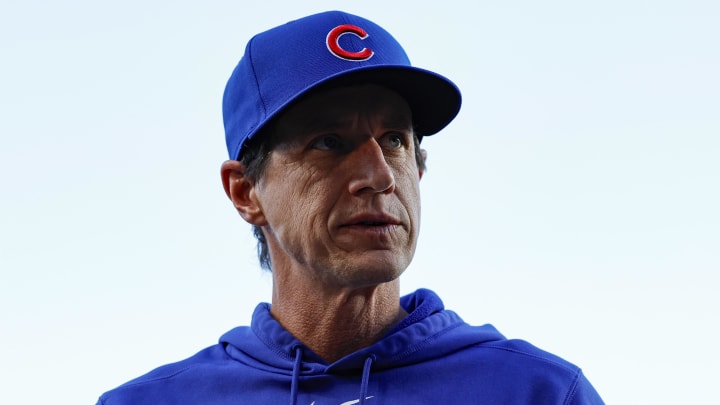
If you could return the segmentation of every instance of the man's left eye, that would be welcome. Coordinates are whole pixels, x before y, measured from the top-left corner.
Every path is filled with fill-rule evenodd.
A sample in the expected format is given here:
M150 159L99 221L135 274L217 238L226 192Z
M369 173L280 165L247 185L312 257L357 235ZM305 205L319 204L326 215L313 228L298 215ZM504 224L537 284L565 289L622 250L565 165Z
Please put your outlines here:
M404 141L403 137L399 134L390 134L386 136L386 142L389 147L394 148L399 148L403 146L404 142Z

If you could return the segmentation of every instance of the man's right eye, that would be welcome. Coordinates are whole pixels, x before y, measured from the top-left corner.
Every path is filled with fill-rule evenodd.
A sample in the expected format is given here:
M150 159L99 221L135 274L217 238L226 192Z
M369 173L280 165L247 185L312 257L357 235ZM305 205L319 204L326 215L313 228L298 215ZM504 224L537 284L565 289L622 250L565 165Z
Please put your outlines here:
M338 136L334 135L325 135L313 141L312 147L319 150L325 150L327 151L340 149L342 145L341 141Z

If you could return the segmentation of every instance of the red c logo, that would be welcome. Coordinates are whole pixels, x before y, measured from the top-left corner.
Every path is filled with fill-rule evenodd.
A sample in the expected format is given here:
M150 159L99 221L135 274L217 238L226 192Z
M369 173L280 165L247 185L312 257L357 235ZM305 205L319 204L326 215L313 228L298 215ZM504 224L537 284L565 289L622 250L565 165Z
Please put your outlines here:
M361 28L357 26L349 24L344 24L336 27L329 32L326 38L326 44L329 51L334 55L342 59L352 61L362 61L370 59L375 54L372 50L365 48L357 52L347 51L340 46L338 41L341 36L347 34L354 34L361 39L364 39L368 37L367 32Z

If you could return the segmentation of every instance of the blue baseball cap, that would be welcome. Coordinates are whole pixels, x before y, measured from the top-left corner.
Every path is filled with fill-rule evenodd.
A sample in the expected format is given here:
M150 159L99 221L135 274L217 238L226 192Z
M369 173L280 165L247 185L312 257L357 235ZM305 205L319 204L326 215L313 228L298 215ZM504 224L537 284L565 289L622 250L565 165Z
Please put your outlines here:
M223 115L229 159L238 159L247 140L254 137L266 124L299 98L320 87L333 87L365 83L377 84L395 91L405 99L411 110L415 132L420 136L428 136L438 132L452 121L459 111L461 103L461 94L456 85L439 74L412 66L403 48L389 33L375 23L361 17L338 11L330 11L298 19L256 35L247 44L244 55L234 70L226 86L223 99Z

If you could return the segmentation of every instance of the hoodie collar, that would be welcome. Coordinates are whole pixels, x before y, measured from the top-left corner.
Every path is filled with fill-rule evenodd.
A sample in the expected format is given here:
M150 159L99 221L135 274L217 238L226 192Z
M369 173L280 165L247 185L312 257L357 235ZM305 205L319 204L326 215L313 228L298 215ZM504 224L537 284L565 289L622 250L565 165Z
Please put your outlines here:
M295 362L296 353L303 353L299 373L306 375L329 373L336 371L362 370L368 357L373 357L372 369L386 369L409 363L437 358L466 346L484 341L504 339L502 335L490 325L479 327L470 327L454 312L446 310L440 298L433 291L422 289L401 298L400 303L409 315L385 336L374 344L343 357L330 365L314 353L278 323L270 314L270 304L260 303L255 309L250 327L238 327L224 334L220 339L230 357L257 368L291 375L297 367Z

